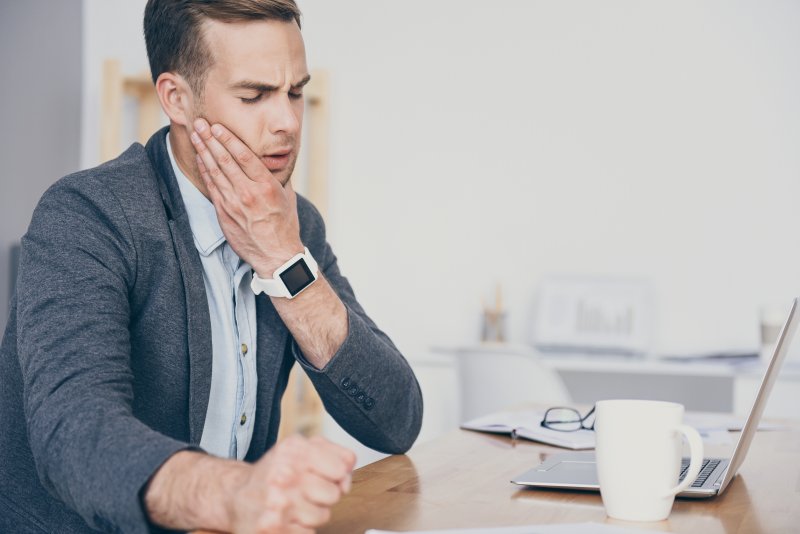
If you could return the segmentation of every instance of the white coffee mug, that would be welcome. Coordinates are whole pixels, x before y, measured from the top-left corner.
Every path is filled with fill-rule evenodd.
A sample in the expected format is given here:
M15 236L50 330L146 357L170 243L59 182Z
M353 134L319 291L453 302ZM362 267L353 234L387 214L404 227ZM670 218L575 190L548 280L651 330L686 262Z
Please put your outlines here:
M682 423L684 407L678 403L640 400L606 400L596 403L595 421L597 469L601 495L608 516L617 519L636 521L659 521L668 518L676 494L687 488L694 482L702 466L703 454L703 445L701 437L695 429ZM690 448L690 463L685 479L678 485L682 452L682 435L686 435Z

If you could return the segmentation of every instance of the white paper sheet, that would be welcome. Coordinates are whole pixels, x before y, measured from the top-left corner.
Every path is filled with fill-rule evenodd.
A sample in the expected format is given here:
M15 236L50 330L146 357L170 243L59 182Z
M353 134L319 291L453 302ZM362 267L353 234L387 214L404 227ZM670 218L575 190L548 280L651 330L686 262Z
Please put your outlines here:
M573 523L571 524L535 525L523 526L469 529L454 529L398 532L400 531L369 530L364 534L645 534L653 531L637 528L595 523ZM657 522L656 527L661 526Z
M565 448L576 450L594 448L595 443L594 431L584 430L573 432L563 432L551 430L540 426L544 413L540 411L514 411L512 412L498 412L477 418L462 424L461 428L493 433L510 434L514 429L519 437Z
M720 430L733 431L741 431L746 421L746 417L735 416L731 414L707 412L690 412L685 412L683 422L688 425L696 428L699 432ZM768 423L761 421L758 426L758 430L779 430L785 428L779 425Z

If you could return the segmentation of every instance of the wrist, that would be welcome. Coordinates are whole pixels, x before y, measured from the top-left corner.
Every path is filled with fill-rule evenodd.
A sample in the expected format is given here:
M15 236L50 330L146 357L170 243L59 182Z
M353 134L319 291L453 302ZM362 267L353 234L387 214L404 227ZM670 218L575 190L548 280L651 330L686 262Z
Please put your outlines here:
M272 298L285 298L290 300L296 297L315 282L319 277L317 264L307 247L303 247L303 251L294 255L274 270L272 276L263 276L257 269L253 276L250 285L255 294L263 293Z
M237 490L246 484L252 466L246 463L206 455L193 466L194 470L199 477L194 478L194 485L189 487L185 494L187 499L192 501L188 504L193 507L196 519L196 525L192 527L222 532L234 532L236 509Z
M230 531L234 521L235 491L246 480L250 466L243 463L214 457L194 451L181 451L172 456L156 473L146 491L144 500L148 515L153 523L171 529L185 530L206 529L224 532Z
M219 492L214 497L217 503L221 503L220 516L219 518L222 522L220 526L214 528L221 532L234 532L236 523L238 498L238 490L246 485L253 468L252 465L243 462L231 461L225 461L226 465L226 469L219 475Z
M297 254L304 252L305 248L301 242L299 245L287 248L280 251L274 251L271 255L253 263L251 266L257 275L261 278L272 278L276 271L289 260Z

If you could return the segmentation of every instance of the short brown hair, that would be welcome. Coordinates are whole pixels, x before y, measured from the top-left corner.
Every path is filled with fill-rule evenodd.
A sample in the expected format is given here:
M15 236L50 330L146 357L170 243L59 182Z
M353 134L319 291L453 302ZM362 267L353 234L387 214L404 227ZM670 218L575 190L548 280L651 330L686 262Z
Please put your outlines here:
M202 25L206 18L223 22L238 22L258 20L278 20L286 22L296 21L299 27L301 14L294 0L148 0L144 14L144 34L153 83L163 72L176 72L185 78L196 95L201 97L206 75L213 62L213 57L204 39Z

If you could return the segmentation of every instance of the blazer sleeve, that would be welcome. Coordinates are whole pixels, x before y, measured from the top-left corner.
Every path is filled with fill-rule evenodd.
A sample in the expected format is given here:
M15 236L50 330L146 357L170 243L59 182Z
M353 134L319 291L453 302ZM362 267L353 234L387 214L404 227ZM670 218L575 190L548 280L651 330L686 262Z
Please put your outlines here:
M324 224L320 215L312 205L305 200L311 214L304 222L303 239L317 260L321 272L337 293L347 309L348 335L338 351L323 369L317 369L306 360L296 342L292 341L292 348L295 358L309 376L320 396L326 409L341 427L366 446L389 454L402 454L410 448L418 436L422 422L423 402L420 387L409 364L391 340L368 316L357 300L349 282L340 272L336 257L326 240Z
M81 515L92 528L112 532L149 532L148 522L140 500L140 491L157 468L176 452L189 446L150 429L132 414L132 382L128 294L136 279L136 253L125 215L111 192L97 185L91 186L89 177L74 181L67 178L50 188L40 200L22 244L18 288L18 353L24 384L24 407L30 445L42 486Z

